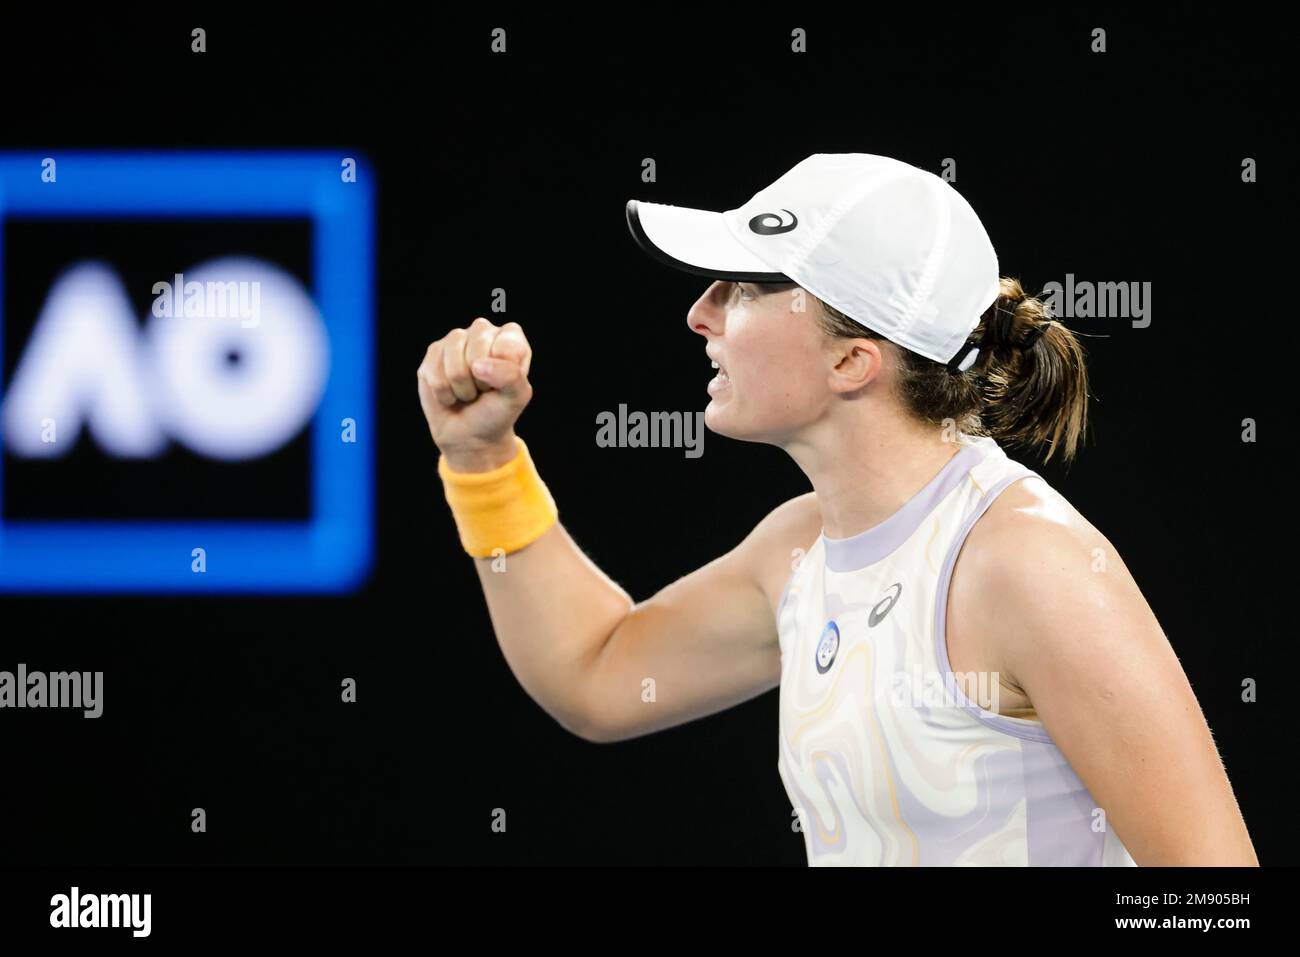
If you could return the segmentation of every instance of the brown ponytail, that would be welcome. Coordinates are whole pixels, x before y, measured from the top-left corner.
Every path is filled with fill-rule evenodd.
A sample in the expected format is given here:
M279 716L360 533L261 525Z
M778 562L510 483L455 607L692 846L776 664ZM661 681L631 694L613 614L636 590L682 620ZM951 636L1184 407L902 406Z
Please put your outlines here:
M1036 448L1047 463L1059 451L1065 464L1072 462L1085 436L1088 393L1084 351L1075 335L1051 315L1044 301L1026 295L1017 278L1002 277L999 298L988 308L970 338L981 347L975 363L964 372L950 371L948 367L897 346L899 396L917 419L938 426L951 419L967 435L989 436L1006 445ZM884 339L818 299L821 308L818 323L832 337Z

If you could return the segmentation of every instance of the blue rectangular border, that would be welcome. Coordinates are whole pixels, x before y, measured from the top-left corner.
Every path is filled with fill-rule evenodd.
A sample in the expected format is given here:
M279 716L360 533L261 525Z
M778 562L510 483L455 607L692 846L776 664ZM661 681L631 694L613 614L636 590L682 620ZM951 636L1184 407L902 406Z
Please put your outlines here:
M42 218L158 216L240 218L304 215L313 221L314 298L324 319L332 353L328 383L312 424L312 482L314 510L308 522L5 522L0 515L0 591L245 593L352 592L364 582L373 560L373 366L374 184L370 164L358 151L0 152L0 225L8 214ZM56 161L56 183L42 182L42 162L47 156ZM356 442L341 442L342 419L356 420ZM206 572L191 571L192 549L205 549ZM343 158L356 160L356 182L342 181ZM4 262L3 234L0 230L0 263ZM3 296L0 288L0 325L3 329Z

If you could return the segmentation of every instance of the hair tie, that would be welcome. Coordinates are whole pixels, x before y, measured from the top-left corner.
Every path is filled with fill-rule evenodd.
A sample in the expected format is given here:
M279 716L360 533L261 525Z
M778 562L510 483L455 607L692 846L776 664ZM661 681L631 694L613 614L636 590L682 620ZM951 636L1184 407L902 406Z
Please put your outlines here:
M994 347L1011 345L1011 334L1014 327L1014 313L1015 309L1023 299L1017 300L1005 300L1009 304L1004 306L1004 301L1001 297L994 303L994 312L986 324L984 334L981 340L982 345Z
M1046 331L1052 320L1050 316L1035 324L1019 344L1012 339L1015 326L1015 310L1028 296L1023 296L1014 300L999 299L994 308L994 314L987 323L981 345L992 347L1006 346L1026 351L1031 350Z
M1053 320L1049 317L1036 325L1029 333L1022 347L1026 350L1032 349L1045 332Z
M1048 316L1033 326L1021 343L1012 342L1012 338L1015 322L1015 309L1029 297L1023 294L1015 300L1000 296L992 306L993 314L986 322L982 337L978 340L968 340L965 346L945 365L952 375L962 374L958 364L967 359L973 347L979 349L976 354L1002 346L1008 346L1026 351L1032 349L1047 330L1054 317Z

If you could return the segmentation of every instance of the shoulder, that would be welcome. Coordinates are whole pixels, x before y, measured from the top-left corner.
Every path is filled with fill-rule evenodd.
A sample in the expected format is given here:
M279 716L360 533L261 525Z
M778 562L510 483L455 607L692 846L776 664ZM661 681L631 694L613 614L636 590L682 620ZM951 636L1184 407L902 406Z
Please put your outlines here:
M822 531L822 520L816 492L811 491L790 499L774 508L756 525L755 532L760 534L779 535L785 533L810 534L813 539Z
M764 552L789 545L790 549L785 552L788 559L790 550L797 548L808 549L822 532L822 517L815 492L809 492L788 500L773 509L757 524L746 541Z
M969 552L974 560L968 563L995 577L1008 578L1008 572L1033 570L1048 556L1057 555L1060 560L1051 565L1087 572L1095 558L1099 563L1118 556L1111 542L1063 496L1037 475L1010 484L999 494L972 528L963 547L963 555Z
M972 528L960 554L963 602L972 624L984 630L987 647L1007 673L1014 676L1024 654L1049 652L1050 643L1076 641L1080 630L1097 628L1120 609L1145 604L1123 560L1110 540L1043 479L1036 476L1009 484Z
M790 499L771 510L755 527L737 549L749 573L768 598L769 604L775 609L786 583L801 558L815 542L822 530L822 517L815 492L809 492Z

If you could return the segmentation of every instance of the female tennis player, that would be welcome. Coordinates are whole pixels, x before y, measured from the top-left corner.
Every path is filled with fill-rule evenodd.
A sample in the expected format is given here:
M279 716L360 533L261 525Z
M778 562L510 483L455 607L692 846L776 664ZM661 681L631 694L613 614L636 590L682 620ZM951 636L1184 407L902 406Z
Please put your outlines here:
M992 244L974 211L951 185L909 164L871 154L816 154L737 209L721 213L630 200L625 211L635 241L659 261L713 280L686 315L714 368L704 422L716 434L783 447L806 474L813 490L779 505L731 550L638 603L591 562L571 539L514 423L531 398L529 343L517 322L497 326L482 317L432 343L418 372L419 397L440 456L439 471L464 549L474 557L497 639L522 687L561 725L591 742L617 742L698 719L780 686L778 767L812 865L1258 865L1255 852L1206 721L1170 644L1114 546L1038 474L1005 455L1003 443L1072 461L1086 433L1087 382L1083 352L1074 335L1014 279L1001 277Z

